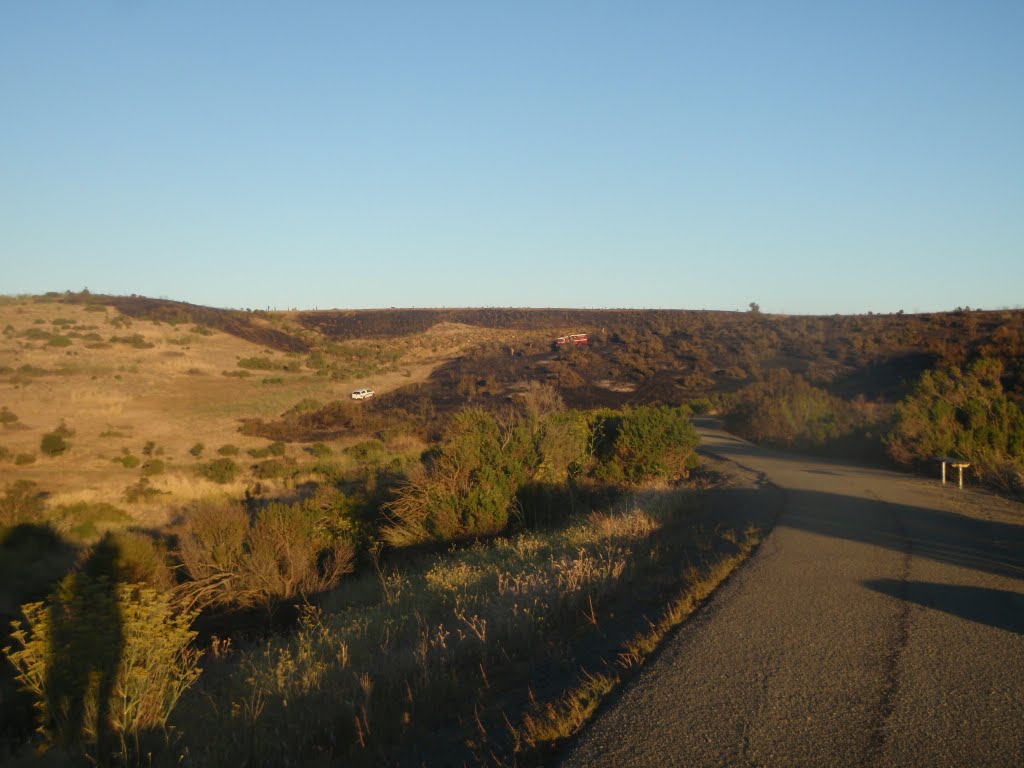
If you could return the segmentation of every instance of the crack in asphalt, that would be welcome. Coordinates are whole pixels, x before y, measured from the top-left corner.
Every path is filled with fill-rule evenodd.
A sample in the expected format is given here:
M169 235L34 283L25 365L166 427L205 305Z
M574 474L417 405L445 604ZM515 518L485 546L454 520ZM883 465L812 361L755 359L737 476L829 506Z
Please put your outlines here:
M900 659L908 646L910 617L912 602L908 600L910 571L913 557L913 543L895 507L882 501L876 494L866 490L865 495L882 503L892 516L896 531L902 542L902 555L896 593L899 606L894 635L888 652L882 661L883 683L881 694L869 722L869 731L863 764L872 764L878 762L883 753L890 734L889 722L895 710L900 684L899 667Z

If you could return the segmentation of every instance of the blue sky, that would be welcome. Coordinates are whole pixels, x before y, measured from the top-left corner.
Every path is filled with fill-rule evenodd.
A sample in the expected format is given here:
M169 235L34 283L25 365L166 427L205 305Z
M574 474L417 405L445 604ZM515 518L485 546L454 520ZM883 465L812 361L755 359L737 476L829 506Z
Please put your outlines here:
M743 309L753 300L768 312L824 313L1020 306L1024 292L1024 2L982 2L534 2L11 2L0 3L0 294L71 290L158 296L228 307L555 306Z

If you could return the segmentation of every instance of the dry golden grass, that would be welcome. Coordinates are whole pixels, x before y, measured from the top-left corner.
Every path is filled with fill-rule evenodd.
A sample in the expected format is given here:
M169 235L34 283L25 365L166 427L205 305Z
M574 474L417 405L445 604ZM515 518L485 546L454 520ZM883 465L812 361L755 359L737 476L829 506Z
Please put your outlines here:
M247 483L241 479L224 487L196 477L190 469L198 460L188 452L198 441L206 445L202 460L215 459L218 446L235 444L243 451L239 464L244 464L246 450L264 447L266 440L240 435L237 420L246 417L274 417L308 397L322 402L346 398L355 387L371 386L380 394L427 378L439 363L501 333L445 323L424 333L388 341L360 340L345 342L350 349L371 349L376 372L337 379L318 376L303 365L305 358L273 351L224 333L201 334L187 324L177 326L125 317L110 307L101 312L62 302L5 298L0 309L0 359L0 403L19 417L18 423L0 429L0 445L12 454L34 454L35 463L16 466L12 460L0 462L0 485L18 479L34 480L55 504L75 500L104 501L123 505L123 489L139 479L139 469L127 469L113 460L128 451L143 460L142 450L150 441L168 471L150 480L163 495L131 506L134 517L155 522L179 504L208 496L243 495ZM64 421L75 432L68 453L49 458L40 452L40 438ZM246 377L222 375L241 372L239 359L261 357L299 369L295 372L251 370ZM43 332L59 335L78 334L67 346L51 346L46 339L24 335ZM109 341L111 337L130 338L138 333L146 346ZM266 324L287 328L289 318L283 313ZM288 455L305 457L298 446L290 446Z

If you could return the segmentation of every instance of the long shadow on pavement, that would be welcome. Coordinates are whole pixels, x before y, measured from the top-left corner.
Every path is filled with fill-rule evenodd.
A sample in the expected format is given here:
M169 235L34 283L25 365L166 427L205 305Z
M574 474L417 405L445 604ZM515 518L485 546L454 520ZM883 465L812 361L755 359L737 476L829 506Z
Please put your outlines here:
M863 582L869 589L894 598L915 603L924 607L942 611L973 622L1024 635L1024 596L1010 591L978 587L915 581L902 582L894 579L876 579Z
M977 519L941 510L823 492L787 490L786 510L779 521L779 525L843 539L861 542L900 551L910 550L913 555L976 570L1024 580L1024 525Z

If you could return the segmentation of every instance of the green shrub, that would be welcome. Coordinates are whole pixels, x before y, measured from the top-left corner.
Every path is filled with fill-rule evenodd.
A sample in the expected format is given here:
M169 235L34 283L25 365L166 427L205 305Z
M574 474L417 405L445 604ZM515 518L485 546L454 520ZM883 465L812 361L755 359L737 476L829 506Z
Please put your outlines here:
M54 335L49 338L47 345L54 347L67 347L72 345L72 339L68 336L58 335Z
M144 337L140 334L132 334L134 335L124 337L112 336L108 339L110 343L117 343L126 345L136 349L147 349L155 347L155 344L146 341Z
M226 444L217 449L217 453L223 456L235 456L239 455L240 451L239 447L235 445L231 444Z
M696 449L700 439L690 422L689 410L684 407L652 406L641 406L634 409L620 412L599 412L595 418L595 441L598 456L601 460L598 475L607 480L637 483L654 478L667 478L684 473L698 464Z
M343 452L361 462L368 463L375 463L380 461L386 454L386 448L379 440L367 440L346 448Z
M287 447L285 443L281 441L273 441L267 448L267 449L271 455L280 457L286 455Z
M231 458L221 458L208 463L195 465L197 473L209 480L222 484L233 481L236 477L239 471L238 465Z
M140 459L130 454L126 454L122 456L114 458L112 462L121 464L126 468L131 469L139 466L140 462Z
M40 445L40 449L45 455L53 457L63 455L71 446L59 432L51 432L43 435Z
M165 463L160 459L153 458L147 461L142 465L141 474L146 477L162 474L165 470Z
M151 487L148 478L143 477L134 484L127 486L123 494L126 501L133 503L140 501L147 501L165 493L155 488Z
M190 448L189 452L192 456L197 458L201 456L206 446L201 442L197 442Z
M278 370L284 368L283 364L271 359L267 357L257 357L253 357L243 358L238 360L237 365L241 368L259 370Z
M117 584L106 572L94 575L84 569L65 577L49 603L30 603L23 606L24 621L14 623L13 646L3 650L17 671L17 678L35 698L40 730L52 744L89 757L88 762L106 762L111 754L119 754L118 763L144 759L144 744L139 741L149 733L162 731L181 694L198 678L201 652L190 647L195 634L189 627L197 613L174 605L170 596L140 585Z
M951 456L963 458L972 463L970 471L985 482L1012 492L1024 492L1024 409L1006 397L1002 384L1003 365L999 361L982 358L965 370L956 368L925 372L907 397L897 405L892 429L885 439L890 455L898 461L906 463L931 459L936 456Z
M19 421L19 417L10 410L7 406L0 407L0 424L6 426L11 425Z
M531 477L538 461L526 430L512 426L500 426L493 416L480 409L468 409L455 415L449 436L428 462L424 473L411 479L397 490L395 499L386 505L391 523L383 529L384 538L393 545L400 546L426 541L441 541L497 533L506 527L519 487Z
M269 378L264 378L261 383L265 385L275 385L284 383L284 379L279 377L273 377Z
M0 461L7 461L13 459L13 454L8 448L4 446L0 446Z
M305 398L297 403L282 415L285 417L294 416L315 412L321 409L323 405L320 401L310 398Z
M155 441L147 441L144 446L142 450L143 455L148 457L153 456L156 446Z
M327 458L333 455L333 450L327 445L321 442L316 442L309 447L309 453L315 457L320 459Z
M35 455L30 453L18 453L15 457L14 464L20 466L34 463L36 459Z
M783 446L810 449L821 448L840 438L853 435L859 426L858 418L849 405L840 399L811 385L802 376L780 369L771 372L765 380L748 386L738 393L726 416L726 422L731 430L750 440Z

